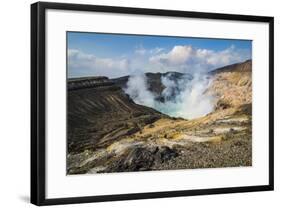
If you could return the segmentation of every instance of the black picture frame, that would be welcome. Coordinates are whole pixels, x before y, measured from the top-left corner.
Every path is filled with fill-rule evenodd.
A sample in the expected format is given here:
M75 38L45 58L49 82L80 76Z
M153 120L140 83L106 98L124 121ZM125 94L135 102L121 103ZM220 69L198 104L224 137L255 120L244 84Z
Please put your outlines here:
M221 194L241 192L268 191L274 189L274 110L274 74L273 70L274 64L274 18L266 16L254 16L230 14L222 14L168 10L137 8L102 6L75 4L56 3L42 2L31 4L31 203L38 205L71 204L75 203L98 202L106 201L127 200L153 198L174 197L213 194ZM46 23L45 18L47 9L53 9L79 11L97 12L145 15L194 18L224 20L228 20L269 23L269 102L269 118L268 122L269 126L269 165L268 169L269 173L269 184L260 186L230 187L193 190L170 191L147 193L135 193L116 195L90 196L80 197L47 199L45 191L46 189L46 177L45 173L46 161L45 139L46 131L45 127L46 109L46 89L45 52L45 41L46 37L45 28Z

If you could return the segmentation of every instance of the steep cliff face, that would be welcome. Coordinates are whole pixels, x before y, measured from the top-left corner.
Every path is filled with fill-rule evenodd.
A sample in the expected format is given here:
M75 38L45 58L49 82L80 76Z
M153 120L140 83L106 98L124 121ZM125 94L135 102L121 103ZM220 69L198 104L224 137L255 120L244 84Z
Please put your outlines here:
M213 80L208 92L216 97L217 99L216 109L232 107L237 107L243 105L251 104L252 100L252 60L247 61L242 63L232 65L217 69L211 72L212 78Z
M67 120L68 132L68 152L77 151L96 148L105 144L114 139L118 139L119 137L133 133L145 125L151 123L164 116L160 113L150 108L136 104L125 94L121 88L117 86L106 77L94 77L96 78L72 79L68 82L68 89L67 108L68 116Z

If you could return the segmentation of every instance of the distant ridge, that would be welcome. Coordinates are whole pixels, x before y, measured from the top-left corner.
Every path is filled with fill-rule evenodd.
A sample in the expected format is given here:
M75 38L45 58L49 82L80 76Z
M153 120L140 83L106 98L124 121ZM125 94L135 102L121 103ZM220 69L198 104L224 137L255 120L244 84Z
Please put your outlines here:
M246 61L233 64L218 68L213 70L208 73L213 74L224 72L233 71L242 71L240 72L252 70L252 60L250 59L248 60L246 60Z
M76 90L86 88L93 88L107 86L112 86L115 84L106 77L104 76L100 76L98 77L88 77L76 78L72 78L68 80L68 85L67 83L68 90Z

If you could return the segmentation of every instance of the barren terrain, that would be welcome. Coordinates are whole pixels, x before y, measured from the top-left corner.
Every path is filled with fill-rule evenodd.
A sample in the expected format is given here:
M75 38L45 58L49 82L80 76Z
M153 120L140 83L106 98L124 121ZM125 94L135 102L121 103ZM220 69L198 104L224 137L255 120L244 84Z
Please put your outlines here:
M189 120L187 119L170 117L151 108L136 104L122 89L127 77L117 80L110 80L105 77L94 77L83 79L70 79L68 83L68 137L67 174L74 174L157 170L201 168L233 167L242 166L252 166L252 71L251 61L228 66L213 71L208 74L212 79L212 83L205 93L215 96L214 111L199 118ZM157 85L157 76L152 74L147 75L154 78L154 90L159 91L163 90L163 86Z

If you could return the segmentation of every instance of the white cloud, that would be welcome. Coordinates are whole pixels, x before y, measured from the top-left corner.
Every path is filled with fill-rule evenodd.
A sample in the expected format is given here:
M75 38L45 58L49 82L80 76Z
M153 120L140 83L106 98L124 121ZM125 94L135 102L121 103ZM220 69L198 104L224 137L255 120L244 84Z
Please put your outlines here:
M147 49L145 48L141 45L139 45L135 50L134 52L138 55L150 55L157 54L163 51L164 49L165 48L156 47L151 49Z
M197 71L208 71L212 69L234 63L243 61L252 57L249 51L237 49L233 46L221 51L217 51L206 49L195 48L189 45L178 45L173 47L170 51L166 53L162 53L152 56L149 60L151 64L158 65L162 70L167 71L172 70L184 72L188 72L193 73Z
M135 53L139 55L145 55L147 52L148 51L144 48L142 47L144 46L140 46L136 48Z
M156 54L161 52L165 49L163 48L157 47L155 48L154 48L150 50L149 49L150 54Z
M166 53L164 53L154 56L151 57L150 60L152 63L155 62L157 63L158 62L169 65L177 65L184 64L190 59L192 55L193 49L191 46L175 46L170 52Z
M68 52L68 64L69 74L71 77L82 76L106 76L111 77L123 75L127 75L128 74L129 66L130 64L128 59L124 58L117 59L107 58L99 58L92 54L88 54L75 49L69 49Z
M190 45L176 45L169 51L166 49L158 47L147 49L140 45L135 50L132 54L128 54L117 58L101 58L93 54L89 54L79 50L73 49L68 49L68 71L70 77L93 76L107 76L111 78L123 76L148 72L163 72L174 71L186 73L200 73L205 72L227 65L244 61L251 58L251 50L239 49L234 46L218 51L201 48L195 48Z

